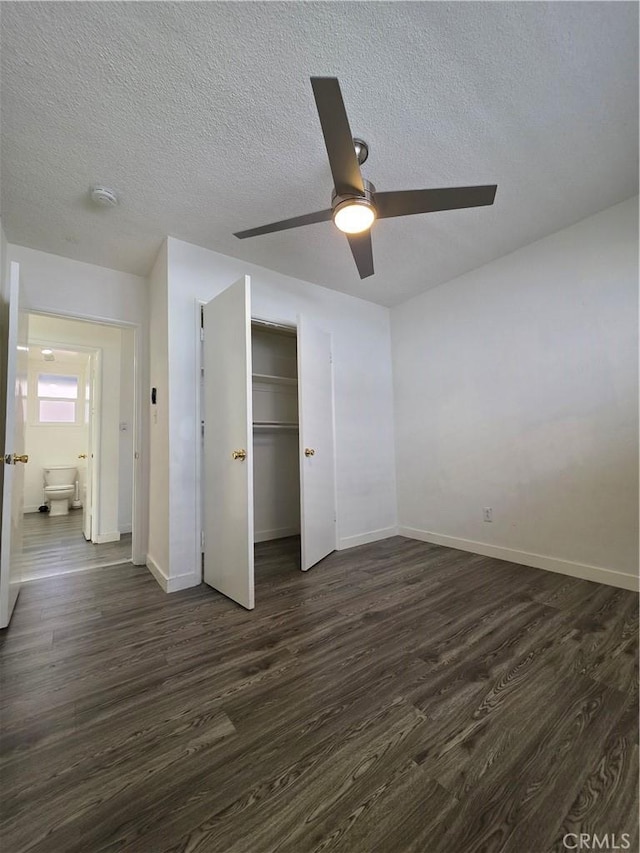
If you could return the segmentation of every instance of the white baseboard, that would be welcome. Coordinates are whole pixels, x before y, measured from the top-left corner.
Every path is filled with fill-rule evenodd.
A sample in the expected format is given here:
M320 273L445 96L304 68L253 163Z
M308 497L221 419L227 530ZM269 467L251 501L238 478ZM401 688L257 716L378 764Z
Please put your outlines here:
M384 528L366 532L366 533L340 538L338 541L337 549L342 550L370 543L392 537L398 535L398 529L395 525L391 527Z
M201 583L201 579L192 573L168 577L151 556L147 554L147 559L146 564L153 576L165 593L170 593L195 586L197 586Z
M24 506L23 510L24 514L30 513L34 513L39 511L39 505L31 505L27 506Z
M155 579L163 590L167 593L168 578L164 572L155 561L152 556L147 554L146 565Z
M294 527L288 527L259 531L254 531L254 542L259 542L299 535L300 533L300 529L299 525Z
M121 525L119 531L121 535L127 534L132 532L132 525L130 521L129 523Z
M399 535L414 539L478 554L532 567L546 570L633 591L639 591L639 577L633 575L605 568L575 562L563 559L521 551L513 549L450 536L413 528L400 526Z
M171 577L168 580L166 592L171 593L196 586L200 585L202 581L200 575L197 576L192 573L187 574L183 574Z
M121 535L119 531L113 531L113 532L102 534L97 534L92 537L92 541L96 544L102 544L119 541Z

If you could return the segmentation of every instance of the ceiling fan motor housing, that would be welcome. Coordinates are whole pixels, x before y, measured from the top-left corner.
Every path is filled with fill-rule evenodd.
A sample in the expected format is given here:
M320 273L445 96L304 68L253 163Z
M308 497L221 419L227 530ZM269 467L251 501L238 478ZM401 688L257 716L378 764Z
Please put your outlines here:
M372 182L363 178L364 190L364 196L356 193L345 195L338 195L334 187L332 194L331 206L334 213L343 203L355 201L364 202L375 209L375 195L376 189Z

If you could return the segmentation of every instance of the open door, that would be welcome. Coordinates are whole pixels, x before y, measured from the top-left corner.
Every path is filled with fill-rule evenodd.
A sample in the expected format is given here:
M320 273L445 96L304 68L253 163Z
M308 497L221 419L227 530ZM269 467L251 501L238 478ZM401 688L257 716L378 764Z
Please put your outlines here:
M335 488L334 443L331 343L329 334L298 318L298 397L299 411L301 506L301 569L306 571L334 550L336 545L335 528Z
M7 346L6 362L7 372L5 419L5 437L2 494L0 555L0 628L6 627L9 623L20 588L20 560L22 549L22 532L24 481L24 465L29 460L25 453L25 432L27 393L28 342L28 314L19 310L19 264L12 261L10 268Z
M254 609L253 459L252 392L250 278L246 275L203 307L204 335L203 359L204 369L204 582L248 609Z
M86 384L88 420L87 434L88 438L86 454L80 454L79 458L85 460L85 489L82 503L83 519L83 534L86 541L91 541L95 532L93 522L95 515L95 503L98 492L95 480L97 471L94 458L94 448L98 448L98 433L100 421L97 410L99 399L99 381L101 366L101 351L97 350L89 356L88 377Z

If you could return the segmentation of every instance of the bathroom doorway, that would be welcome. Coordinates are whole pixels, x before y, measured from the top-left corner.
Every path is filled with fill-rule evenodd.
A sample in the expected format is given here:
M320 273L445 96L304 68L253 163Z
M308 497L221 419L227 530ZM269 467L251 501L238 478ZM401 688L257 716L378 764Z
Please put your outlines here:
M134 441L135 427L134 382L134 329L39 314L29 315L29 329L26 449L30 461L25 470L23 581L129 562L132 558Z

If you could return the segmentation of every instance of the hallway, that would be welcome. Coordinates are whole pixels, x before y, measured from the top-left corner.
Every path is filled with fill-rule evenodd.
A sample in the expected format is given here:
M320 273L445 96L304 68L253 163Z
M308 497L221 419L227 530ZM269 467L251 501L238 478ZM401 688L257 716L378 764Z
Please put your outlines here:
M51 516L47 513L26 513L23 518L23 550L21 563L22 581L27 581L123 563L130 561L132 551L131 534L124 534L118 542L95 544L85 540L82 531L82 511L73 510L66 516Z

